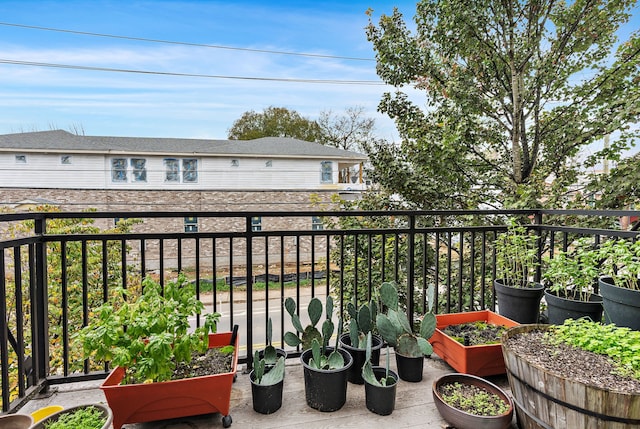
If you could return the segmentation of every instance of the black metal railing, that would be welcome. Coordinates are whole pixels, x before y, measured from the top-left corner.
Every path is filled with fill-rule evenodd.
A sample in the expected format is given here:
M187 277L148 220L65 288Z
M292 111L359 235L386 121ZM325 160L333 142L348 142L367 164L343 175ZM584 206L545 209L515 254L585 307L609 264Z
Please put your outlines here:
M86 212L78 213L44 212L0 215L2 257L0 261L0 356L3 411L19 408L30 395L54 384L105 377L109 366L96 368L96 363L84 359L72 335L89 322L92 310L105 300L113 287L138 287L143 276L154 275L162 284L180 270L193 279L198 296L209 310L224 313L218 330L227 330L239 323L242 346L241 361L251 364L252 351L266 342L266 319L274 320L274 343L283 347L283 333L291 327L282 306L286 296L293 296L302 311L309 297L331 295L337 300L339 315L344 314L346 301L361 303L375 295L381 281L395 281L399 286L409 314L420 314L426 306L424 290L430 285L437 286L436 312L496 309L492 283L495 278L495 238L506 230L507 218L516 218L538 234L538 258L565 249L576 236L591 236L596 244L609 237L635 239L639 232L620 228L620 220L639 216L638 211L591 211L496 210L491 211L265 212ZM258 288L258 283L271 279L272 287ZM323 219L324 228L319 230L317 218ZM200 325L199 316L192 323Z

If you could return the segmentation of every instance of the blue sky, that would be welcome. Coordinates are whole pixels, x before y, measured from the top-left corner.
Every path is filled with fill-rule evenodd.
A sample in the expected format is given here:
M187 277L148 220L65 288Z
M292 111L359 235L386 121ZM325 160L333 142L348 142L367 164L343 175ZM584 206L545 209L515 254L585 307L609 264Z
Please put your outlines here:
M0 60L85 66L95 68L138 70L178 74L284 79L379 82L375 69L374 53L364 31L368 21L365 11L371 7L376 24L381 14L390 14L395 6L410 20L415 12L415 1L398 0L288 1L163 1L69 0L62 1L0 0L0 22L12 24L178 42L244 48L237 50L94 36L0 25ZM269 106L285 106L313 120L324 110L340 113L349 107L363 106L366 115L376 119L378 136L397 141L397 134L391 120L375 111L382 93L389 88L382 85L317 83L128 73L0 64L0 134L51 129L81 129L88 135L225 139L233 122L248 110L260 111ZM255 52L246 49L291 52L365 59L361 60ZM626 32L639 26L636 20L627 26Z
M1 1L0 5L0 21L5 23L189 43L370 59L371 61L286 55L127 40L0 25L0 59L5 60L188 74L243 77L380 82L375 73L374 53L364 31L368 19L365 12L371 6L376 19L396 6L410 18L415 12L415 1L172 1ZM0 64L3 83L0 87L0 134L36 130L82 128L87 135L202 138L226 138L228 128L247 110L261 111L268 106L284 106L314 120L323 109L339 113L348 107L363 106L367 115L376 118L378 134L389 139L395 139L395 129L389 119L377 113L376 108L385 87L380 85L344 85L121 73Z

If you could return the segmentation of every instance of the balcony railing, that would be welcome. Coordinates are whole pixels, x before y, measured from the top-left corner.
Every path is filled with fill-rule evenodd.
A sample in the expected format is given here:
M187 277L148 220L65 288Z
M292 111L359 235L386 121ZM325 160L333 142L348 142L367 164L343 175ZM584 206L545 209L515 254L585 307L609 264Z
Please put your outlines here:
M49 385L106 377L109 367L84 359L72 334L90 321L93 310L105 300L114 287L139 288L143 276L154 275L162 284L181 270L194 281L196 293L210 311L222 311L224 318L218 330L226 330L239 323L242 342L241 361L251 364L253 350L266 342L266 319L273 318L275 345L283 346L284 331L291 329L282 305L286 296L293 296L301 309L309 297L332 295L337 301L339 314L344 315L346 301L361 303L371 298L384 280L397 282L409 314L420 314L425 307L425 289L432 284L437 287L436 311L442 313L496 308L492 284L495 277L495 240L506 228L507 218L514 218L538 234L538 258L567 248L576 237L591 236L595 243L613 237L635 240L639 232L620 228L629 217L639 216L637 211L501 211L267 212L88 212L76 213L44 212L0 215L2 258L0 262L0 371L3 411L19 408L32 394L47 389ZM257 287L270 278L272 287ZM542 277L539 268L535 280Z

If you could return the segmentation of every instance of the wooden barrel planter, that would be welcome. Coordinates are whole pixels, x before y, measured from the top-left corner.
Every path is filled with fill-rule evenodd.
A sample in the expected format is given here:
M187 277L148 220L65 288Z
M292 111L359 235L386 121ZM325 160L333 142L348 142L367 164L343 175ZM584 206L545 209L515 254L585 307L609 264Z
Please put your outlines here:
M509 347L507 340L522 333L548 329L548 325L522 325L508 330L502 337L502 348L510 386L520 429L588 428L611 429L631 429L640 427L640 394L631 394L613 391L602 386L588 385L580 381L550 372L538 364L529 361ZM588 371L588 363L585 361L585 371Z

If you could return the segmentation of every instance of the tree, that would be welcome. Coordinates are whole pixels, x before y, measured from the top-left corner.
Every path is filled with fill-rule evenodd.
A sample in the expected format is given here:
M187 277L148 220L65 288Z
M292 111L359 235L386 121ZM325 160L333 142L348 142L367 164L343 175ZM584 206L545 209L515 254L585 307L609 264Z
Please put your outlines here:
M302 117L298 112L282 107L276 107L270 106L261 113L258 113L252 110L244 113L241 118L235 121L228 132L228 138L236 140L249 140L264 137L283 137L294 138L302 140L322 143L321 134L318 124L314 121Z
M369 176L420 208L474 208L481 204L516 207L560 206L567 197L568 186L575 182L580 168L577 158L583 148L616 131L621 135L610 147L598 151L583 162L589 167L604 159L616 160L640 133L630 125L637 123L640 113L640 39L638 31L619 44L615 32L629 17L632 0L578 0L566 3L554 0L509 1L487 0L425 0L418 3L414 31L409 30L397 8L390 16L381 16L378 27L370 20L366 33L376 52L378 75L387 83L396 87L395 93L384 94L378 108L395 120L402 142L398 147L373 143L367 148L374 170ZM419 89L425 109L418 106L408 88Z
M343 115L334 114L331 110L321 112L318 120L318 124L323 137L324 144L346 150L358 152L363 150L366 144L374 140L375 119L364 117L364 107L360 106L347 108Z

